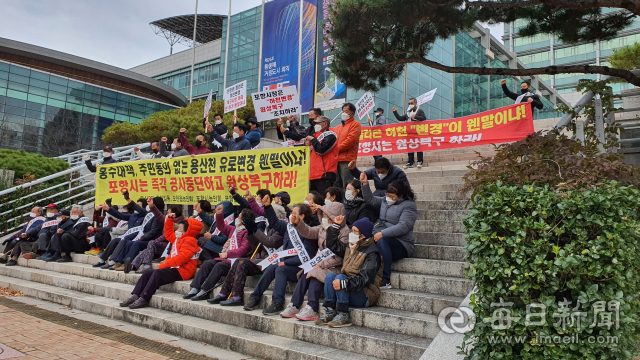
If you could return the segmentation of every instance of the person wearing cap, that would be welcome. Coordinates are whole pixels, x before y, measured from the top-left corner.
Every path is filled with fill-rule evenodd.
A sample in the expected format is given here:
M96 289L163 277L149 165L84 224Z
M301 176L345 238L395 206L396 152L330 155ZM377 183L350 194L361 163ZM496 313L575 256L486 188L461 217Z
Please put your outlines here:
M56 244L51 244L56 250L54 257L58 257L57 262L72 262L71 253L81 254L89 249L89 245L87 241L87 234L89 225L91 225L91 221L86 217L84 217L81 207L78 205L73 205L70 214L70 218L74 223L71 229L66 230L58 229L57 232L60 236L60 241Z
M35 258L39 254L44 254L49 244L52 237L56 232L58 226L57 219L59 211L59 208L57 204L51 203L45 207L45 220L41 227L36 239L31 245L29 249L24 246L22 248L23 257L28 259Z
M120 161L113 158L114 151L112 147L110 146L105 146L103 149L103 154L102 152L103 158L102 165L106 165L116 163ZM94 166L89 155L85 155L84 160L85 160L85 164L88 170L94 173L96 172L96 166Z
M17 256L14 255L20 252L20 243L36 241L42 225L46 219L42 215L42 207L34 207L28 214L28 223L24 225L22 229L4 241L2 244L6 246L2 253L0 253L0 263L7 263L7 266L12 266L17 264ZM7 262L9 255L11 255L11 259Z
M246 134L246 138L250 143L252 149L256 148L260 143L262 135L262 132L256 119L250 118L244 123L249 127L249 131Z
M190 155L198 155L211 153L207 146L207 142L205 140L205 136L203 133L199 133L196 137L195 146L190 145L185 133L187 132L186 128L181 128L180 130L179 139L181 143L183 148L188 151Z
M310 165L310 190L315 190L322 194L335 183L337 176L337 172L339 151L337 134L329 129L331 119L324 116L320 116L315 119L314 129L315 133L307 137L304 145L311 146Z
M252 150L252 147L245 135L247 132L247 125L239 123L235 123L233 129L233 139L231 140L222 138L218 133L212 133L213 138L225 147L226 145L229 151Z
M307 129L299 123L297 115L288 115L285 123L281 118L277 123L277 135L280 140L290 139L295 141L299 141L305 139L307 135ZM313 129L313 121L311 118L313 111L310 110L309 114L311 126Z
M291 210L290 210L288 205L290 204L291 199L290 195L286 192L282 191L277 193L273 196L274 201L273 206L275 212L283 211L285 212L287 217L291 214Z
M146 154L142 153L138 147L134 147L134 151L140 160L167 158L172 154L167 149L167 141L168 141L166 137L162 137L160 141L155 141L151 143L151 148L152 154Z
M356 160L358 156L359 140L361 133L361 126L360 122L355 120L356 107L351 103L345 103L342 107L342 120L340 124L332 129L338 137L337 145L338 149L337 179L334 186L338 187L342 189L346 188L348 182L353 179L348 166L349 162Z
M224 150L224 146L214 141L213 133L216 133L221 136L227 136L228 132L228 127L224 123L222 114L218 113L214 115L214 124L211 124L208 119L209 119L209 114L206 115L203 121L203 125L209 134L209 150L213 153L217 152L221 152Z
M374 112L375 117L372 123L372 126L378 126L387 125L387 120L385 116L382 114L384 114L384 110L383 109L379 107Z
M348 243L340 242L341 227L345 220L345 216L339 216L334 219L332 226L327 230L326 245L335 255L344 258L340 274L328 273L324 283L324 302L325 314L314 322L318 325L325 325L336 328L351 326L350 307L363 308L374 306L380 295L380 284L382 280L383 266L383 261L373 237L373 224L366 218L356 221L351 228Z
M55 262L61 257L58 253L56 257L56 250L58 249L61 239L63 233L72 229L75 223L71 218L71 211L64 209L58 212L57 216L57 220L58 224L46 248L42 248L46 252L41 256L36 259L41 260L48 262Z

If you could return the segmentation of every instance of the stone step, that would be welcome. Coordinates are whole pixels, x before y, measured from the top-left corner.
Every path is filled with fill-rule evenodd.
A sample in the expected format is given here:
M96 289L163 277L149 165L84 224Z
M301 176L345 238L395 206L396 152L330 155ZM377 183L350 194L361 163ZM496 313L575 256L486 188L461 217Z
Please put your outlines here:
M441 200L461 201L465 204L471 194L463 194L457 191L429 191L427 192L414 192L415 197L418 201Z
M460 176L428 177L418 177L416 176L409 179L411 186L425 184L464 184L463 180Z
M456 192L463 188L463 184L416 184L412 181L410 184L412 189L414 193L419 193L432 192L436 191L438 192L443 191ZM370 187L372 191L376 190L374 186L371 183Z
M454 246L432 245L415 244L415 257L417 258L438 260L457 261L465 261L466 255L464 251L462 246Z
M403 170L410 182L413 178L434 177L449 177L454 176L461 177L470 171L465 167L455 166L453 167L445 167L445 169L439 169L435 167L431 168L427 168L419 169L415 168L411 169L405 169Z
M418 274L463 278L465 277L465 269L466 263L459 261L453 261L413 258L408 258L406 259L402 259L392 264L392 272L402 272Z
M152 298L151 307L187 316L194 316L228 325L247 328L265 333L308 342L347 351L352 344L360 344L362 354L381 357L385 359L399 359L396 355L398 350L406 351L419 357L430 341L439 331L436 317L432 315L411 313L406 311L382 308L381 312L375 307L365 309L353 309L352 315L355 326L341 329L335 329L293 319L285 319L278 316L265 316L259 310L248 312L239 307L225 307L182 299L181 294L168 292L163 289ZM0 274L13 277L106 297L116 300L123 300L129 297L134 285L124 284L39 269L15 267L1 267ZM337 340L347 337L348 343ZM388 350L401 346L395 351ZM402 346L397 342L406 342Z
M453 233L431 232L414 232L414 236L416 244L430 245L434 245L455 246L462 247L466 245L463 233Z
M385 289L382 292L377 304L381 307L398 309L412 312L436 315L446 307L457 307L464 298L455 296L434 294L394 288L392 289Z
M417 220L414 225L414 236L416 232L431 232L454 233L463 233L466 231L462 221L452 221L430 220Z
M443 210L427 209L425 210L419 210L418 217L419 220L456 221L462 221L467 212L466 210Z
M391 283L394 288L413 291L440 294L460 297L464 297L473 289L473 283L466 279L433 275L428 275L400 272L391 272Z
M381 358L362 354L339 350L331 347L309 343L305 341L274 335L204 319L199 316L188 316L154 308L146 308L135 310L119 307L116 300L104 297L35 282L0 275L0 286L6 287L32 297L60 304L68 307L160 331L184 338L201 342L261 359L277 360L286 359L318 359L335 360L348 358L360 360ZM409 347L412 359L418 359L423 352L418 353L421 349L410 343L398 343L398 349L405 351ZM386 353L396 350L395 343L392 349Z
M440 200L417 198L416 205L418 209L419 213L429 210L465 210L466 208L467 200L457 200L459 199L451 200Z

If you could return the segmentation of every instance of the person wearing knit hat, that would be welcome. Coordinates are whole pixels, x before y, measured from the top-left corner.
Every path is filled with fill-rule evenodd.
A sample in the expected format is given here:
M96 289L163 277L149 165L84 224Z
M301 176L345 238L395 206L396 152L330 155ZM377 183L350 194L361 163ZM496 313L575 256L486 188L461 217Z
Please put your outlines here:
M325 314L315 321L315 325L326 325L336 328L351 326L351 319L349 307L360 308L374 306L380 295L380 284L382 280L383 268L382 256L378 250L373 237L373 224L368 219L364 218L354 222L349 235L348 245L339 240L341 226L345 221L345 216L339 216L334 219L333 224L327 231L326 245L336 256L344 258L340 274L330 273L325 277L324 290L324 300Z
M291 199L290 195L286 192L283 191L276 193L273 197L274 200L273 207L276 212L280 211L275 209L280 209L285 211L287 218L291 213L291 212L288 205L290 204Z

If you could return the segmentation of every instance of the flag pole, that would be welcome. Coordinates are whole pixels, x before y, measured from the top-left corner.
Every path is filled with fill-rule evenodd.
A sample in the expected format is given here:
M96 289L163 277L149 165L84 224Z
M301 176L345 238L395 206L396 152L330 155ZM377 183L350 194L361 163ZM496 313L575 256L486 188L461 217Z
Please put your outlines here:
M259 68L258 87L258 91L262 91L262 73L263 61L262 57L263 53L263 46L264 26L264 22L265 0L262 0L261 17L260 41L259 50Z
M190 103L192 102L193 96L193 86L194 78L193 80L195 61L195 57L196 51L195 53L196 45L196 36L197 22L197 18L198 0L196 0L196 5L194 17L193 44L192 42L193 53L191 70L190 81Z
M226 88L227 80L227 70L229 67L228 61L229 57L229 50L230 30L231 14L232 4L232 0L229 0L229 7L227 23L227 37L225 47L225 66L223 84L223 92Z
M299 33L299 56L298 63L299 61L298 78L298 92L300 103L301 101L301 92L302 85L301 87L302 71L302 55L303 33L303 27L304 5L304 0L300 0L300 10Z

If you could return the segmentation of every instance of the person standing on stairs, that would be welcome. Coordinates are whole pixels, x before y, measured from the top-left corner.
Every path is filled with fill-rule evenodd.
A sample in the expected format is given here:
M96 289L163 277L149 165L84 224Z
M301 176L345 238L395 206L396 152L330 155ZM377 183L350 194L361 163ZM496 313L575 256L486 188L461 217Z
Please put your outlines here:
M416 99L412 97L409 101L408 109L406 114L402 116L398 114L396 107L393 107L392 110L394 115L398 121L410 121L414 122L423 121L427 120L426 116L423 110L418 108ZM407 164L403 166L405 169L409 168L413 168L414 162L414 153L408 153L408 160ZM423 164L423 152L417 152L417 168L422 168Z
M112 147L110 146L105 146L103 149L103 160L101 164L103 165L112 164L120 162L120 160L117 160L113 158L114 151ZM92 164L91 159L89 155L85 155L84 158L87 169L93 173L96 173L96 168L97 167Z
M146 307L159 287L178 281L190 279L196 271L200 252L195 236L199 234L203 226L201 222L195 219L187 219L178 225L178 230L174 232L174 222L175 214L168 214L164 226L164 235L171 244L172 247L169 255L166 260L159 265L158 269L150 269L143 273L132 292L132 296L127 300L120 303L120 307L128 307L131 309L136 309Z
M382 288L391 288L391 263L401 259L413 257L415 240L413 230L418 214L414 193L407 182L397 180L389 184L385 197L377 197L373 195L368 185L366 174L362 173L360 177L364 200L373 206L380 214L373 230L373 238L377 245L378 250L382 255L384 263L383 272Z
M521 94L515 93L509 90L506 84L506 79L502 79L501 83L504 94L513 100L515 100L515 104L524 103L529 103L531 107L533 115L534 107L540 110L542 110L544 106L539 96L532 93L530 84L527 80L521 82Z
M356 160L358 156L359 140L361 133L361 124L354 118L356 110L356 106L350 103L345 103L342 107L342 122L331 130L336 134L338 139L337 144L338 150L337 179L334 186L344 189L348 181L353 179L348 167L349 162Z

